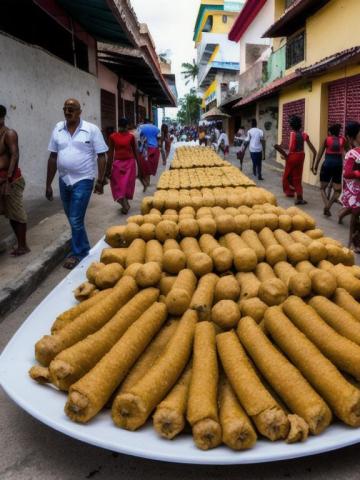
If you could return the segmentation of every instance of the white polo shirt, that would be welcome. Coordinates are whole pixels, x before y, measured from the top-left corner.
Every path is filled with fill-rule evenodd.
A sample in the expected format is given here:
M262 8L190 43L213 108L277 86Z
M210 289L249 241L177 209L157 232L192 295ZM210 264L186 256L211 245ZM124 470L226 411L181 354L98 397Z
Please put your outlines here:
M62 121L57 123L54 129L49 143L48 150L57 154L57 167L60 177L66 185L72 185L81 180L86 179L93 179L96 177L97 165L97 155L109 151L100 129L94 124L81 120L78 127L72 136L69 132L66 125L66 121Z
M261 141L263 140L264 136L264 134L262 130L258 128L254 127L249 130L245 141L250 143L249 147L249 151L252 152L257 153L262 152L263 149Z

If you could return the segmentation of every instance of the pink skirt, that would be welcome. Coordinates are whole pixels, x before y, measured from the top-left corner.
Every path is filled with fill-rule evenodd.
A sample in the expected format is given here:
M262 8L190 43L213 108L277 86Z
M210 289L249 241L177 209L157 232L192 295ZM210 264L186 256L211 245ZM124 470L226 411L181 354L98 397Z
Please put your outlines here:
M112 194L115 201L123 198L132 199L134 194L135 189L136 175L136 163L135 158L131 158L126 160L114 160L112 168L111 178L110 181Z

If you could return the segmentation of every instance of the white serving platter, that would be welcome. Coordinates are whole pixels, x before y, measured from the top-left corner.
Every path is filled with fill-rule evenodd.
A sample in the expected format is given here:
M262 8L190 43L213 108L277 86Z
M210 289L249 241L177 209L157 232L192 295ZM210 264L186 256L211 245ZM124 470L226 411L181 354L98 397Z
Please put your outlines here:
M182 435L172 441L160 439L154 431L150 422L146 427L137 432L129 432L118 428L113 425L109 411L104 411L87 425L76 424L70 421L64 412L66 395L49 386L41 386L29 378L28 370L34 363L34 344L43 335L48 333L55 318L58 314L75 304L72 293L73 289L84 281L86 268L91 262L99 259L101 251L106 245L102 239L91 251L89 256L82 262L48 295L26 320L7 345L0 357L0 383L9 397L32 416L55 430L81 441L116 452L150 459L177 463L222 465L231 464L246 464L268 462L308 456L341 448L360 442L360 429L353 429L340 424L334 424L321 435L309 438L306 442L290 445L280 442L273 443L263 440L258 441L253 449L241 452L235 452L226 447L220 447L206 452L198 450L194 445L190 434Z

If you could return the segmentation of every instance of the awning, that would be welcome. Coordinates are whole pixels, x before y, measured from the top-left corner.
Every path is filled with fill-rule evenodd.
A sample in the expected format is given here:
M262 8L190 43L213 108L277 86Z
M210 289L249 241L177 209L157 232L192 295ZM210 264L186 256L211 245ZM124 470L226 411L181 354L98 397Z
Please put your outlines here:
M307 67L299 69L300 73L305 77L320 75L332 69L338 68L346 64L358 62L360 59L360 46L356 46L349 49L347 49L327 57Z
M200 119L204 120L231 118L229 117L231 116L223 112L217 107L214 107L200 117L202 118Z
M278 92L282 88L296 82L303 77L300 72L297 71L285 77L283 77L272 82L259 90L256 91L252 94L242 99L242 100L235 104L233 108L237 108L242 107L260 99L268 97Z
M307 18L315 13L331 0L295 0L285 11L281 17L262 35L263 38L280 37L286 37L291 35L294 33L305 24Z

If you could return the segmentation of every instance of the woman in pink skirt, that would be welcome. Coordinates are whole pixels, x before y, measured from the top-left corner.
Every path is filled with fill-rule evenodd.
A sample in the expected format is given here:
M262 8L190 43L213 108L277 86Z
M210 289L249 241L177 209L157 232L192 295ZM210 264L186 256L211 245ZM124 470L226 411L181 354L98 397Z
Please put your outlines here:
M141 181L142 175L137 152L134 135L128 131L128 120L125 118L119 120L119 131L110 135L109 140L109 146L107 172L109 173L112 194L115 201L121 205L121 213L127 214L130 208L129 199L132 199L135 191L136 173L136 164L138 169L138 175Z

